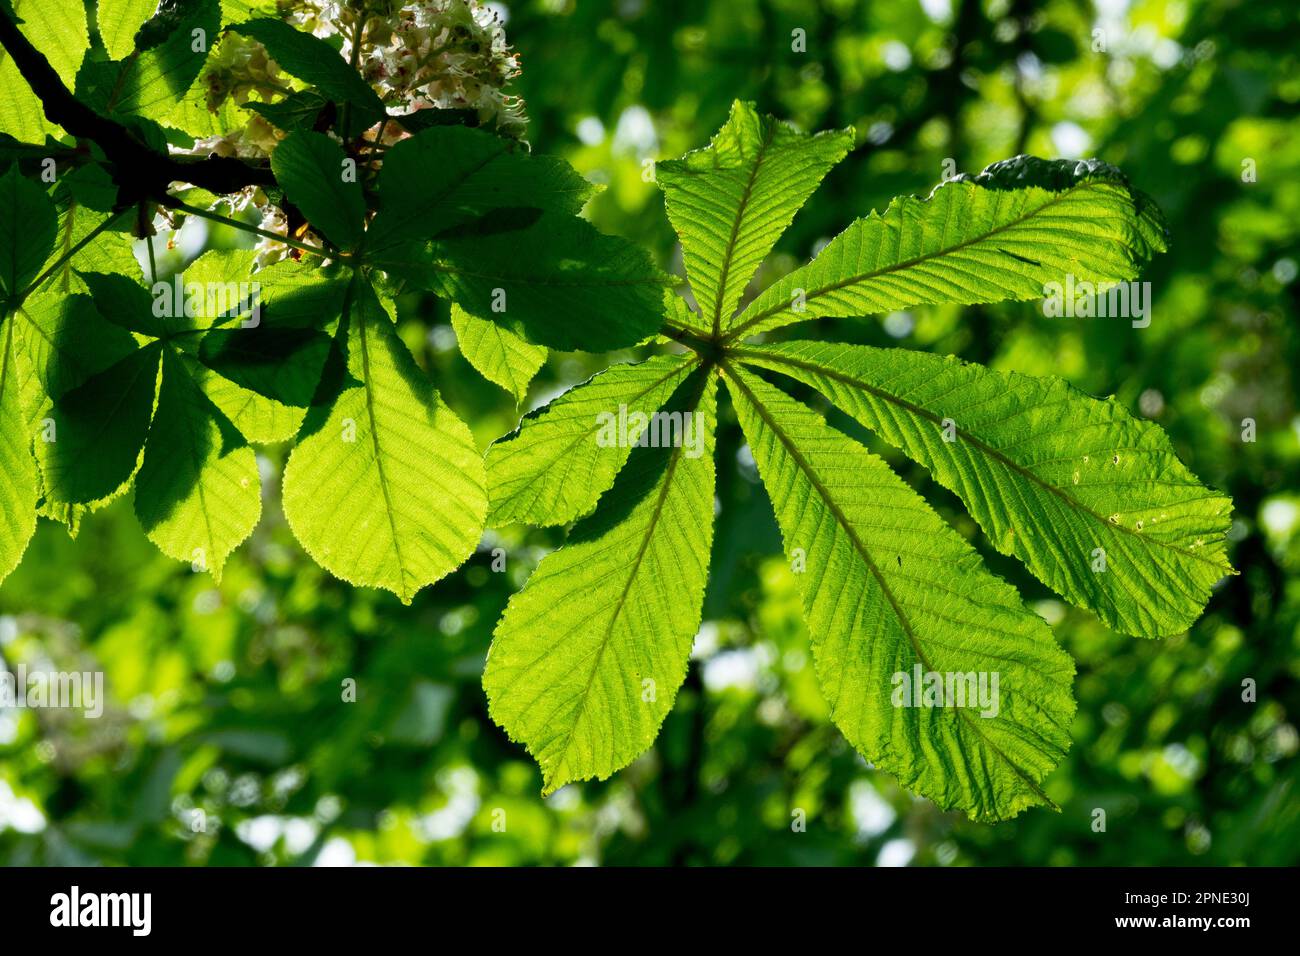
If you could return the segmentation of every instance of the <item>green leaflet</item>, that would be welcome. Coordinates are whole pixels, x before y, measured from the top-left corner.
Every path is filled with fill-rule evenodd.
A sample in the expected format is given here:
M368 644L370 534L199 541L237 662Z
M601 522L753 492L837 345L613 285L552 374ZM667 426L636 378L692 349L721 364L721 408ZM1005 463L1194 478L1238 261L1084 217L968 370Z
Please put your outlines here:
M322 270L318 263L285 260L258 271L252 278L257 283L262 325L280 328L325 328L336 322L340 316L348 285L347 272L332 273Z
M30 453L30 434L21 401L17 369L15 331L16 320L12 314L0 319L0 499L5 504L0 510L0 583L18 565L35 529L38 491L36 469Z
M1000 551L1018 556L1038 578L1075 604L1094 610L1108 625L1135 636L1156 637L1185 630L1201 614L1213 584L1231 571L1225 552L1231 500L1204 487L1177 458L1159 426L1132 418L1113 398L1102 401L1087 397L1062 380L1001 373L945 357L904 350L815 343L788 343L737 352L739 358L776 370L812 385L852 416L931 470L937 480L959 496ZM944 420L952 420L954 441L944 441ZM1099 548L1105 552L1104 572L1096 570Z
M579 212L595 189L566 162L554 157L532 155L518 145L483 131L459 126L444 126L427 129L393 146L385 156L378 180L381 208L370 231L367 244L372 250L411 240L426 240L497 210L512 209L550 210L572 216Z
M298 433L306 414L306 408L289 406L241 386L210 369L187 354L183 359L191 376L207 397L248 441L255 444L272 444L290 440Z
M24 400L29 415L38 418L47 401L64 394L136 350L136 342L127 331L103 319L90 296L79 294L66 296L53 292L42 292L28 299L17 311L17 327L22 359L20 373L24 380Z
M208 109L205 82L206 73L201 73L199 79L168 114L163 122L167 126L195 139L226 136L244 126L249 121L248 108L253 104L240 105L232 98L226 98L213 112Z
M601 234L586 220L550 211L538 217L516 209L517 219L421 244L411 243L395 246L376 255L375 264L391 274L460 303L467 311L479 315L501 314L518 325L531 342L560 350L606 351L631 345L656 332L662 323L662 293L671 278L657 271L642 248L620 237Z
M18 27L46 57L66 86L72 87L79 66L89 46L85 8L81 0L15 0L13 7L22 22ZM60 136L63 130L45 118L42 104L21 74L6 50L0 46L0 129L21 141L29 143L43 143L47 135Z
M961 807L977 820L1003 820L1034 804L1051 804L1039 784L1062 758L1070 742L1072 660L1056 645L1046 624L1022 605L1015 589L988 572L976 552L880 459L824 423L821 417L750 373L728 367L727 381L737 413L774 508L788 554L798 575L818 676L836 725L867 758L943 808ZM918 663L923 673L973 674L989 688L997 674L996 706L913 706L896 674L914 675Z
M49 432L50 409L53 398L64 394L135 351L138 345L128 332L102 318L88 295L63 295L47 285L26 301L17 312L16 331L20 345L17 367L27 420L26 433L41 442L58 434ZM52 500L42 486L36 512L66 525L70 534L75 537L82 516L109 503L120 491L85 504L72 504Z
M210 304L204 296L201 311L185 323L203 336L181 334L172 339L191 378L237 430L251 443L274 443L291 439L301 426L309 400L322 375L330 339L313 326L337 323L346 284L323 275L319 269L289 260L259 271L247 283L234 282L230 277L247 275L251 265L251 251L208 252L190 265L180 278L185 285L196 284L212 292L221 291ZM270 367L267 354L277 345L287 348ZM253 304L260 307L256 317L251 311Z
M112 495L130 480L135 471L146 438L153 409L162 345L156 342L134 352L55 399L50 415L54 426L54 441L39 440L34 443L46 490L56 501L73 504L90 503Z
M906 196L893 201L883 214L874 213L855 222L837 237L810 263L772 285L750 304L730 332L731 339L822 316L856 316L943 302L968 304L1041 298L1048 282L1064 282L1067 274L1093 283L1133 279L1141 263L1165 248L1163 219L1151 200L1133 190L1118 169L1096 161L1046 161L1029 156L996 164L975 178L958 178L937 187L926 200Z
M325 373L331 343L324 329L336 327L346 294L347 282L323 274L317 266L286 260L255 273L259 313L242 315L240 323L227 322L205 334L191 354L194 376L204 391L251 443L271 443L288 440L297 433Z
M795 211L849 145L848 133L805 138L739 103L710 147L659 167L668 213L682 240L695 309L665 289L660 345L673 340L695 352L694 360L670 356L612 369L525 418L517 432L488 449L492 520L563 523L597 506L568 546L544 561L497 628L485 681L495 717L538 758L548 792L568 780L608 774L641 751L654 734L643 713L629 709L629 681L648 667L664 666L653 620L592 640L587 622L623 612L589 593L616 585L630 546L609 518L598 535L578 533L605 515L645 516L648 498L628 495L621 459L584 449L594 412L608 411L630 393L652 411L689 369L721 369L773 505L803 596L819 681L836 723L855 748L914 790L984 821L1005 819L1032 805L1052 805L1041 784L1068 749L1073 664L1011 587L987 571L975 551L878 458L740 363L772 370L807 383L922 462L961 496L1001 549L1019 555L1044 581L1131 633L1154 634L1185 626L1202 610L1210 585L1228 570L1224 548L1228 501L1203 488L1176 460L1158 427L1135 422L1113 403L1089 400L1058 380L1029 380L916 353L797 342L765 348L741 348L740 338L806 318L851 315L931 302L969 303L1038 297L1050 282L1127 280L1165 243L1160 211L1115 169L1095 160L1050 162L1022 156L941 186L928 200L902 199L845 230L816 260L774 284L733 317L748 282ZM1113 560L1105 575L1093 571L1097 545L1081 550L1089 537L1102 539ZM1094 478L1070 469L1078 443ZM967 690L994 696L971 710L963 699ZM955 418L957 444L943 442L944 418ZM606 664L606 648L631 664ZM712 505L696 502L698 521Z
M223 83L222 73L230 59L229 48L242 43L244 39L224 29L211 47L211 54L200 70L198 79L175 106L164 116L155 117L167 126L180 130L197 139L225 135L243 127L250 120L249 111L261 112L257 107L272 106L252 100L241 104L235 96L225 96L214 110L210 108L209 97L213 85ZM223 0L223 22L229 23L231 0ZM292 93L282 102L286 103L303 94Z
M6 395L26 425L34 408L45 405L45 395L57 399L48 413L54 431L44 429L34 448L42 466L44 490L63 503L90 503L109 496L131 479L153 408L153 388L157 375L157 354L131 354L111 345L83 363L52 370L42 359L68 355L78 335L87 351L105 343L95 322L78 329L69 320L86 314L88 299L37 298L19 307L5 324L6 378L12 376L13 395ZM11 170L0 181L1 219L10 232L0 233L0 286L10 298L17 299L51 254L57 226L55 207L43 190ZM20 332L23 356L40 361L19 375L17 325L19 317L26 323ZM115 354L121 357L111 365L94 365ZM30 382L21 389L27 398L18 401L19 381ZM86 368L95 368L93 376L85 377ZM30 436L30 430L23 426L18 433ZM29 464L23 463L20 471L29 471Z
M212 46L217 41L221 24L220 0L193 0L183 5L158 14L144 24L140 49L120 60L104 61L85 60L77 74L76 91L79 97L95 108L107 114L118 113L164 117L182 101L198 76Z
M202 363L241 387L286 406L305 407L312 403L331 350L331 340L325 333L316 329L277 326L263 323L254 328L215 329L203 337L198 358Z
M56 204L60 210L60 220L69 198L99 213L107 213L112 211L117 202L118 189L106 167L95 164L71 168L59 178L54 194ZM132 228L127 215L121 214L116 223L119 228Z
M484 676L492 718L526 746L542 768L545 794L573 780L608 777L644 751L653 741L685 675L687 661L699 624L712 540L714 477L712 449L716 386L709 375L701 372L682 390L688 393L674 409L702 415L703 452L694 458L686 447L638 447L593 516L574 528L566 545L543 559L523 590L512 599L494 635Z
M97 0L97 19L99 31L110 58L122 60L135 49L135 36L140 27L153 16L158 6L157 0Z
M729 119L706 148L689 153L679 160L657 163L656 178L664 192L667 214L682 242L691 288L705 322L715 331L728 328L742 292L789 223L832 166L839 162L853 145L854 135L852 128L806 136L772 117L760 116L752 104L735 101Z
M451 324L456 333L460 350L475 369L486 378L509 392L518 404L524 402L530 382L547 359L548 351L544 346L533 345L504 324L470 314L454 302L451 308Z
M57 218L54 204L40 187L22 176L14 164L0 179L0 294L7 298L18 296L38 274L54 243L57 226Z
M57 135L61 130L44 119L42 103L24 78L6 49L0 46L0 130L24 143L41 143L47 135Z
M542 526L565 524L589 512L610 486L649 424L649 416L669 399L697 363L689 356L665 355L637 364L614 365L524 417L516 431L492 444L486 455L491 522L495 527L517 521Z
M183 311L178 315L172 314L172 310L166 310L166 314L156 316L154 308L155 300L139 283L119 274L101 274L79 271L78 276L88 289L98 311L104 318L123 329L153 338L166 338L185 329L186 321Z
M89 38L85 6L82 0L18 0L12 6L22 21L20 28L36 48L44 54L66 87L74 84L78 69L89 46Z
M132 332L152 338L169 339L174 346L188 345L194 334L219 325L232 324L246 315L253 304L253 283L236 281L230 277L247 275L254 255L248 250L209 250L170 280L157 282L149 290L121 274L78 273L79 277L90 292L100 313L111 322Z
M251 110L286 132L303 131L312 131L322 110L329 106L329 101L314 90L306 90L289 94L283 100L273 103L250 101L243 105L244 109Z
M346 295L347 282L323 275L318 268L287 260L255 273L253 281L242 287L246 300L235 314L220 320L201 340L194 357L234 385L282 407L305 408L316 397L332 345L325 328L336 324ZM236 274L247 274L248 262L232 270ZM193 267L186 271L187 281L196 275Z
M595 188L567 164L557 159L536 156L483 131L456 126L430 127L399 143L386 154L378 180L380 208L365 237L364 258L392 277L456 302L471 316L494 316L532 345L568 350L606 350L629 346L654 333L663 322L660 304L663 286L672 279L656 270L643 250L623 238L601 234L588 221L575 217ZM517 389L518 372L505 379L509 364L485 354L503 387ZM524 369L539 353L530 348L526 355L512 344L507 350ZM471 347L484 345L482 338L474 338Z
M296 537L317 562L336 576L354 584L386 588L409 604L416 591L456 569L474 549L480 537L487 507L482 459L466 426L443 402L407 350L370 285L356 277L342 323L349 381L329 405L312 406L284 472L283 499L284 513Z
M312 132L290 133L272 153L272 170L289 199L303 212L309 222L340 248L352 249L359 243L364 232L365 202L354 159L349 159L337 143L324 134Z
M196 571L210 570L218 582L227 556L252 532L261 515L260 484L254 453L193 380L179 356L165 352L157 408L150 429L135 486L134 509L147 536L167 556L191 562Z

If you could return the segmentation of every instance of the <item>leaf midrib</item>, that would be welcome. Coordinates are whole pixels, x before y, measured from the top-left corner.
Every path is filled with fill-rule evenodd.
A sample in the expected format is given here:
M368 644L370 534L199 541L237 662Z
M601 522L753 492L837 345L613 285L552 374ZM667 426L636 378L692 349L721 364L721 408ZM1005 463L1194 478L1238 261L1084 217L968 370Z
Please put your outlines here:
M408 575L402 552L401 539L396 526L392 499L384 466L374 402L373 387L370 374L370 359L367 335L368 316L360 309L357 317L364 383L364 393L372 447L374 452L379 482L385 503L385 515L389 524L402 590L400 595L404 601L411 597L406 584ZM351 296L344 306L342 322L347 322L352 305Z
M9 380L9 368L12 349L15 322L13 313L6 314L0 310L0 323L4 329L4 342L3 349L0 353L0 403L4 401L4 396Z
M715 340L720 335L721 325L721 317L727 285L727 281L744 215L751 198L757 177L767 152L774 138L776 129L775 124L768 124L768 129L755 155L755 159L734 216L729 238L724 253L720 271L718 285L715 293L712 326L712 333Z

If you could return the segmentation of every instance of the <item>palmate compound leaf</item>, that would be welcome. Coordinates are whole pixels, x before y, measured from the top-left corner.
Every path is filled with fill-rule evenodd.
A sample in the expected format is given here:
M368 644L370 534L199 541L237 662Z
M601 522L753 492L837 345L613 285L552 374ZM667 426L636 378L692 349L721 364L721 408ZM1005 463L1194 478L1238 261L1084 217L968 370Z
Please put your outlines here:
M1120 170L1095 160L1051 161L1023 155L994 165L973 178L960 177L937 186L927 199L899 197L884 211L855 221L811 262L765 289L730 325L729 340L813 318L867 315L935 303L970 304L1042 298L1049 283L1125 281L1133 278L1144 261L1165 248L1163 218L1151 199L1132 189Z
M878 458L755 374L738 367L742 360L793 374L764 351L736 347L739 337L820 315L849 315L928 302L978 302L1037 297L1052 280L1125 280L1165 242L1161 213L1116 170L1095 161L1063 164L1022 156L941 188L927 201L904 199L850 228L813 263L773 286L734 318L731 276L753 272L747 255L770 251L776 226L748 219L763 173L742 133L746 112L738 107L720 141L734 140L736 161L720 161L729 150L703 151L667 170L666 205L682 236L693 291L719 318L718 326L670 295L664 338L689 344L709 366L721 361L737 411L770 495L802 588L820 681L837 723L854 746L916 791L984 820L1004 819L1033 804L1050 804L1041 784L1068 748L1073 662L1055 644L1044 622L1023 607L1015 590L986 570L975 552ZM576 684L551 664L569 650L555 631L576 632L583 602L563 599L584 580L574 561L556 560L567 548L545 561L498 629L485 679L497 718L540 759L548 791L569 779L609 773L650 742L639 713L609 711L607 700L625 701L625 672L599 666L598 729L572 746L574 726L587 727L591 681ZM547 408L498 448L519 440L520 469L503 495L494 494L493 517L540 521L550 502L534 508L528 480L548 474L563 453L530 454L530 441L543 449ZM592 522L620 500L621 476L603 497L593 469L585 468L579 503L600 502ZM549 440L559 447L589 427L576 415ZM653 628L625 642L631 656L654 652ZM801 203L825 170L786 184ZM903 441L907 429L881 411L881 434ZM975 712L961 705L967 690L993 698ZM749 194L736 188L736 168L750 171ZM490 481L497 487L505 472L489 453ZM550 499L562 502L566 484L551 489ZM566 396L578 408L581 388ZM920 681L912 695L902 681ZM844 388L825 389L839 401Z
M450 317L460 351L475 369L487 379L509 392L517 404L522 403L527 393L530 382L547 359L548 351L544 346L533 345L505 323L477 317L453 302Z
M542 560L523 590L514 596L496 630L483 678L492 717L515 740L522 741L541 766L546 794L571 781L593 777L604 779L633 760L651 744L680 687L700 619L712 540L714 481L712 453L717 388L713 376L699 370L683 384L666 412L696 431L698 441L635 448L619 477L592 515L574 527L566 544Z
M795 342L738 350L737 358L786 374L816 388L841 409L928 468L939 482L957 494L1000 552L1017 556L1042 581L1075 604L1095 611L1109 626L1133 636L1158 637L1185 630L1202 613L1212 586L1231 570L1225 552L1231 500L1204 487L1177 458L1164 432L1154 423L1136 420L1113 399L1093 400L1058 378L1001 373L952 358L906 350L807 342Z
M652 414L663 405L697 364L693 356L663 355L635 364L614 365L524 417L516 431L492 444L486 456L491 523L495 526L516 522L541 526L565 524L592 511L626 462L633 445L647 434Z
M773 117L758 114L753 104L735 101L728 120L707 147L687 154L681 159L656 163L656 180L664 192L667 214L682 242L691 289L705 321L713 331L726 327L745 287L796 213L832 166L839 162L853 145L854 135L852 128L806 136Z
M975 820L1001 821L1034 804L1051 805L1040 783L1061 760L1070 742L1072 659L1057 646L1046 623L1023 606L1015 589L986 570L978 554L878 457L825 423L822 417L750 372L728 365L725 381L772 504L801 590L819 681L837 727L867 758L943 808L961 808ZM926 699L923 687L937 673L948 696Z
M369 283L358 275L352 281L339 335L345 336L347 381L330 403L310 408L284 472L283 509L293 533L315 561L338 577L353 584L386 588L408 604L419 589L453 571L471 554L481 537L487 507L483 461L467 426L444 404L399 337L393 323Z

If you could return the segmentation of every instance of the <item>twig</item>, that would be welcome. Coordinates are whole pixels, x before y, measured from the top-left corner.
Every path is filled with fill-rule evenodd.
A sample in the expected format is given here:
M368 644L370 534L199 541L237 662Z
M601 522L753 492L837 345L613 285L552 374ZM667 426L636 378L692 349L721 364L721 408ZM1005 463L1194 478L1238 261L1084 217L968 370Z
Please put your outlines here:
M274 233L229 217L188 205L172 196L165 196L161 201L163 205L195 216L224 224L240 230L282 243L297 249L323 257L328 257L332 254L326 249L301 242L287 235Z

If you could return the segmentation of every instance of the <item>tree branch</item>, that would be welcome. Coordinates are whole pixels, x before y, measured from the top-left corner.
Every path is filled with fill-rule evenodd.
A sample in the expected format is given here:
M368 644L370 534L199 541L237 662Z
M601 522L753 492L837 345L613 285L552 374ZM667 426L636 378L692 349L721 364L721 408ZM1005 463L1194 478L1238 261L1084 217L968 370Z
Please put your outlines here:
M127 205L145 199L164 201L170 182L186 182L222 195L235 192L247 186L268 186L276 183L270 169L234 158L213 156L201 159L185 160L154 149L145 144L127 127L96 112L76 98L65 86L44 55L33 46L4 8L0 6L0 42L9 53L20 72L41 101L46 118L74 136L92 141L102 149L109 163L114 181L119 187L119 205Z

